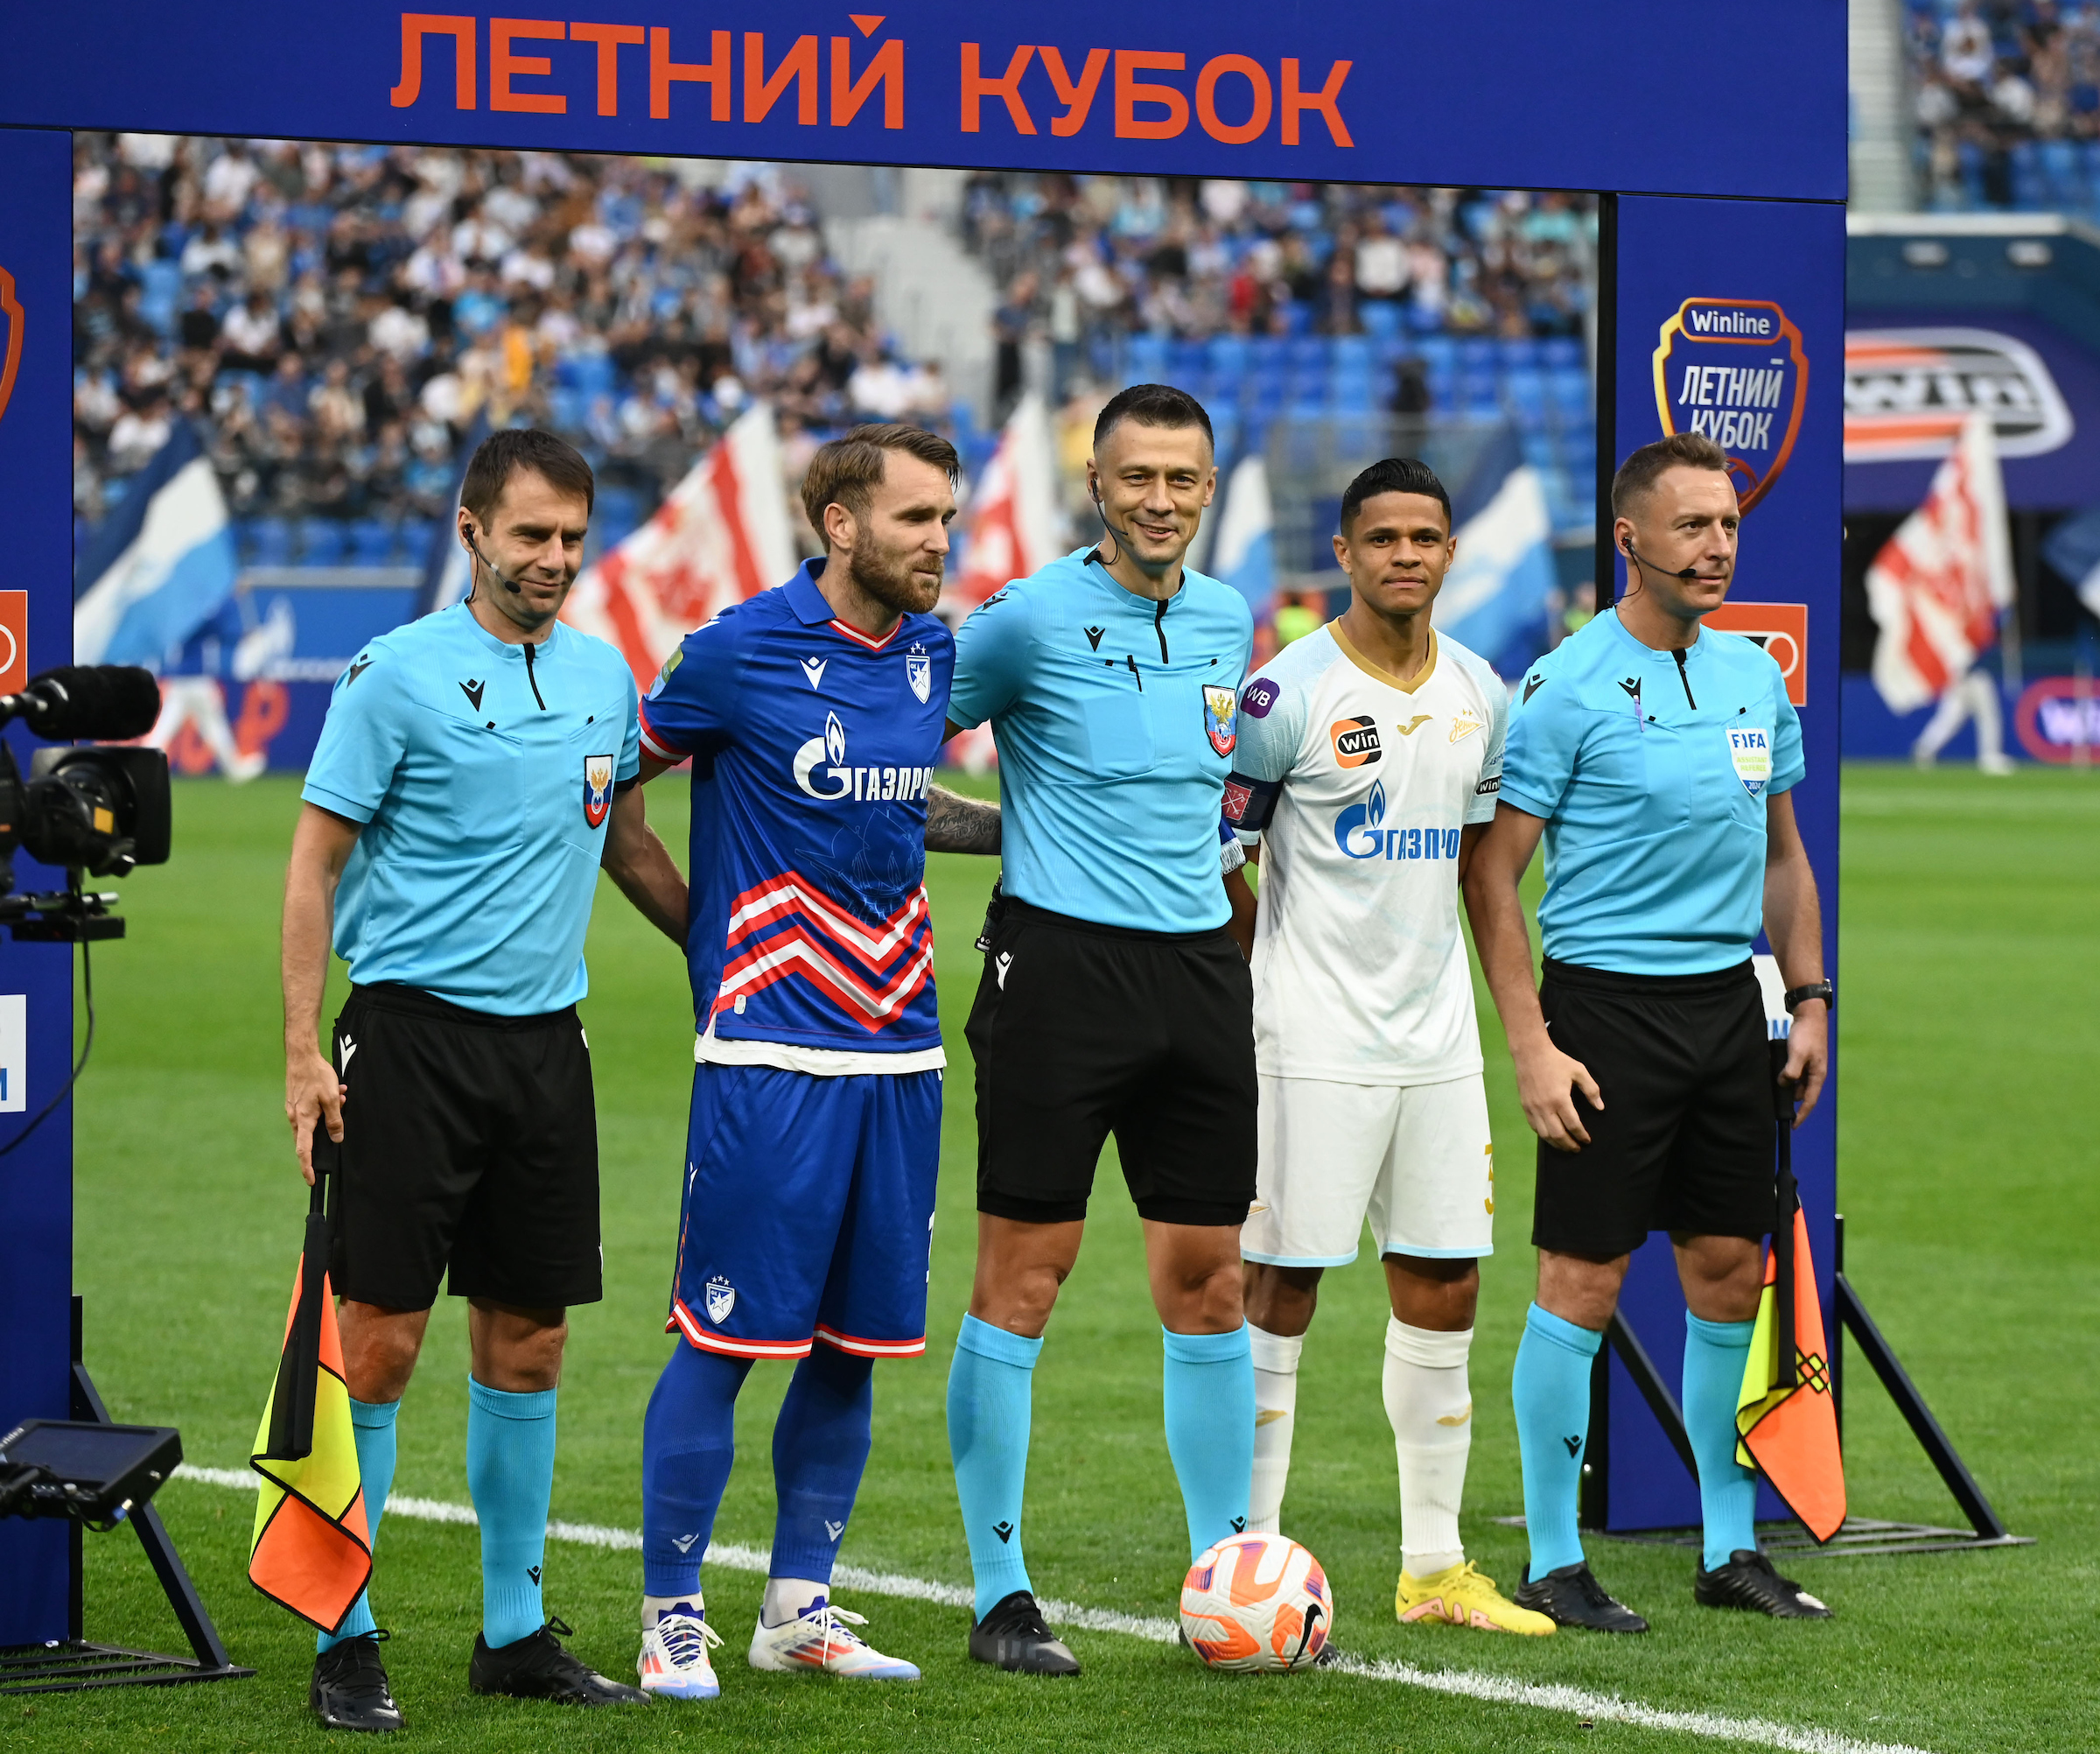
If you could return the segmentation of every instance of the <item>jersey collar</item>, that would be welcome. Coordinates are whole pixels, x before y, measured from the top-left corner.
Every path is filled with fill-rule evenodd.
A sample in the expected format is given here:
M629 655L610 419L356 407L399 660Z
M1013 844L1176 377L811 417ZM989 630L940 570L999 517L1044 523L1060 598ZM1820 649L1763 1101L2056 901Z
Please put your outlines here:
M1396 691L1411 695L1418 691L1435 674L1441 659L1441 645L1432 627L1430 633L1430 649L1426 660L1410 680L1403 682L1366 659L1348 638L1337 615L1326 628L1344 657L1362 671L1383 685Z
M1626 628L1615 606L1596 619L1608 621L1614 639L1624 648L1643 661L1659 663L1665 667L1674 667L1675 660L1669 650L1651 647L1634 635ZM1687 664L1701 656L1704 644L1703 622L1699 635L1684 652Z
M902 629L906 617L901 617L889 635L878 641L838 619L816 580L826 563L822 557L806 560L785 587L788 604L803 626L826 626L865 649L879 651L886 649Z

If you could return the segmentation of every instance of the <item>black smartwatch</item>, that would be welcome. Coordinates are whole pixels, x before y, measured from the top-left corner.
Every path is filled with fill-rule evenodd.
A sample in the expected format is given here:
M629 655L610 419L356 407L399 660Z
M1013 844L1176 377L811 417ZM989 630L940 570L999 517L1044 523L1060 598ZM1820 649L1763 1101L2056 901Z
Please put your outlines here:
M1834 986L1829 979L1824 979L1788 990L1784 993L1783 1001L1787 1010L1790 1014L1802 1003L1814 999L1823 1000L1828 1009L1834 1009Z

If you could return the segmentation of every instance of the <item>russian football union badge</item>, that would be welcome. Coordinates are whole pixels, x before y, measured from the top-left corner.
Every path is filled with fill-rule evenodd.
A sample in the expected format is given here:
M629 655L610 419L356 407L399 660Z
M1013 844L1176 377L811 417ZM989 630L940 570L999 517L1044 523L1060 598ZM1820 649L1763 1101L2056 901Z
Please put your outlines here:
M605 822L612 799L614 771L614 757L610 754L587 756L584 761L584 810L589 827L595 830Z
M1236 746L1237 696L1232 688L1205 684L1202 691L1205 729L1211 747L1220 756L1229 755Z
M1698 433L1713 439L1724 452L1745 514L1768 494L1785 467L1797 436L1805 403L1809 366L1801 333L1776 302L1696 297L1686 299L1663 326L1652 359L1658 412L1664 434Z

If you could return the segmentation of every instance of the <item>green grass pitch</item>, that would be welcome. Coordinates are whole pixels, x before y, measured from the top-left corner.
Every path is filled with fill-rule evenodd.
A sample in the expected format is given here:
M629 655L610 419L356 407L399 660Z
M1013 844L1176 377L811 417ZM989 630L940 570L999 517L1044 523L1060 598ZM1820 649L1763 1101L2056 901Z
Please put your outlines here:
M1987 1490L2032 1548L1942 1557L1802 1560L1796 1570L1838 1610L1830 1624L1782 1625L1695 1610L1686 1553L1592 1540L1599 1573L1656 1622L1650 1638L1521 1639L1395 1625L1390 1606L1397 1540L1392 1449L1378 1398L1382 1287L1369 1260L1332 1275L1306 1361L1290 1519L1336 1583L1340 1642L1354 1654L1610 1694L1662 1710L1771 1720L1808 1734L1944 1751L2090 1748L2100 1712L2093 1648L2100 1465L2091 1390L2100 1362L2099 1185L2091 1174L2100 1060L2093 874L2100 846L2100 784L2087 775L2029 772L2005 781L1857 768L1844 776L1842 1182L1852 1274ZM276 932L294 786L178 785L174 862L125 886L130 939L94 952L102 1032L79 1104L76 1264L92 1370L117 1418L178 1423L192 1462L242 1467L275 1359L304 1205L282 1126ZM585 1715L468 1696L463 1680L480 1610L473 1532L402 1519L386 1523L374 1593L412 1745L470 1750L660 1746L1012 1748L1669 1749L1716 1746L1709 1737L1327 1673L1264 1680L1211 1676L1183 1651L1102 1632L1073 1634L1088 1672L1077 1684L1028 1681L966 1663L962 1610L851 1595L880 1645L923 1665L918 1686L858 1686L752 1673L740 1659L759 1579L710 1572L712 1611L731 1638L718 1703ZM592 928L589 1000L603 1142L607 1301L574 1314L553 1511L574 1521L638 1527L640 1414L670 1341L662 1333L690 1071L690 1014L682 965L606 886ZM1133 1217L1111 1171L1037 1374L1028 1554L1042 1593L1126 1614L1168 1615L1186 1554L1158 1417L1159 1348ZM879 1368L874 1454L844 1556L862 1565L959 1584L968 1578L942 1427L946 1366L967 1293L974 1227L970 1089L962 1031L990 862L941 858L930 869L952 1068L926 1358ZM0 1745L10 1750L288 1749L319 1743L304 1708L311 1638L244 1582L250 1500L229 1490L176 1482L158 1502L248 1681L0 1701ZM1490 1519L1522 1507L1507 1381L1530 1287L1529 1146L1490 1008L1481 1007L1502 1173L1498 1254L1488 1266L1474 1366L1478 1421L1465 1534L1488 1571L1513 1585L1522 1539ZM398 1492L465 1501L462 1311L443 1302L402 1417ZM1860 1514L1951 1521L1953 1508L1863 1369L1847 1416L1852 1505ZM636 1649L637 1554L553 1546L546 1595L599 1666L626 1673ZM88 1636L165 1649L178 1638L135 1542L123 1532L89 1539ZM761 1365L740 1407L741 1455L717 1539L762 1547L771 1529L768 1429L788 1370ZM682 787L653 787L651 810L682 847Z

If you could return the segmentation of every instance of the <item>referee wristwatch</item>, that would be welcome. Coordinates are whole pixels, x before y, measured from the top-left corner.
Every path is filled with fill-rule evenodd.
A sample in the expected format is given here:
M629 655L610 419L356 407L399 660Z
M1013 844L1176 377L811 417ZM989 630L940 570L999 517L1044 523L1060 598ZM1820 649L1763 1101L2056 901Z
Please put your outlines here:
M1783 996L1784 1007L1790 1015L1802 1003L1820 998L1828 1009L1834 1009L1834 986L1829 979L1823 979L1788 990Z

